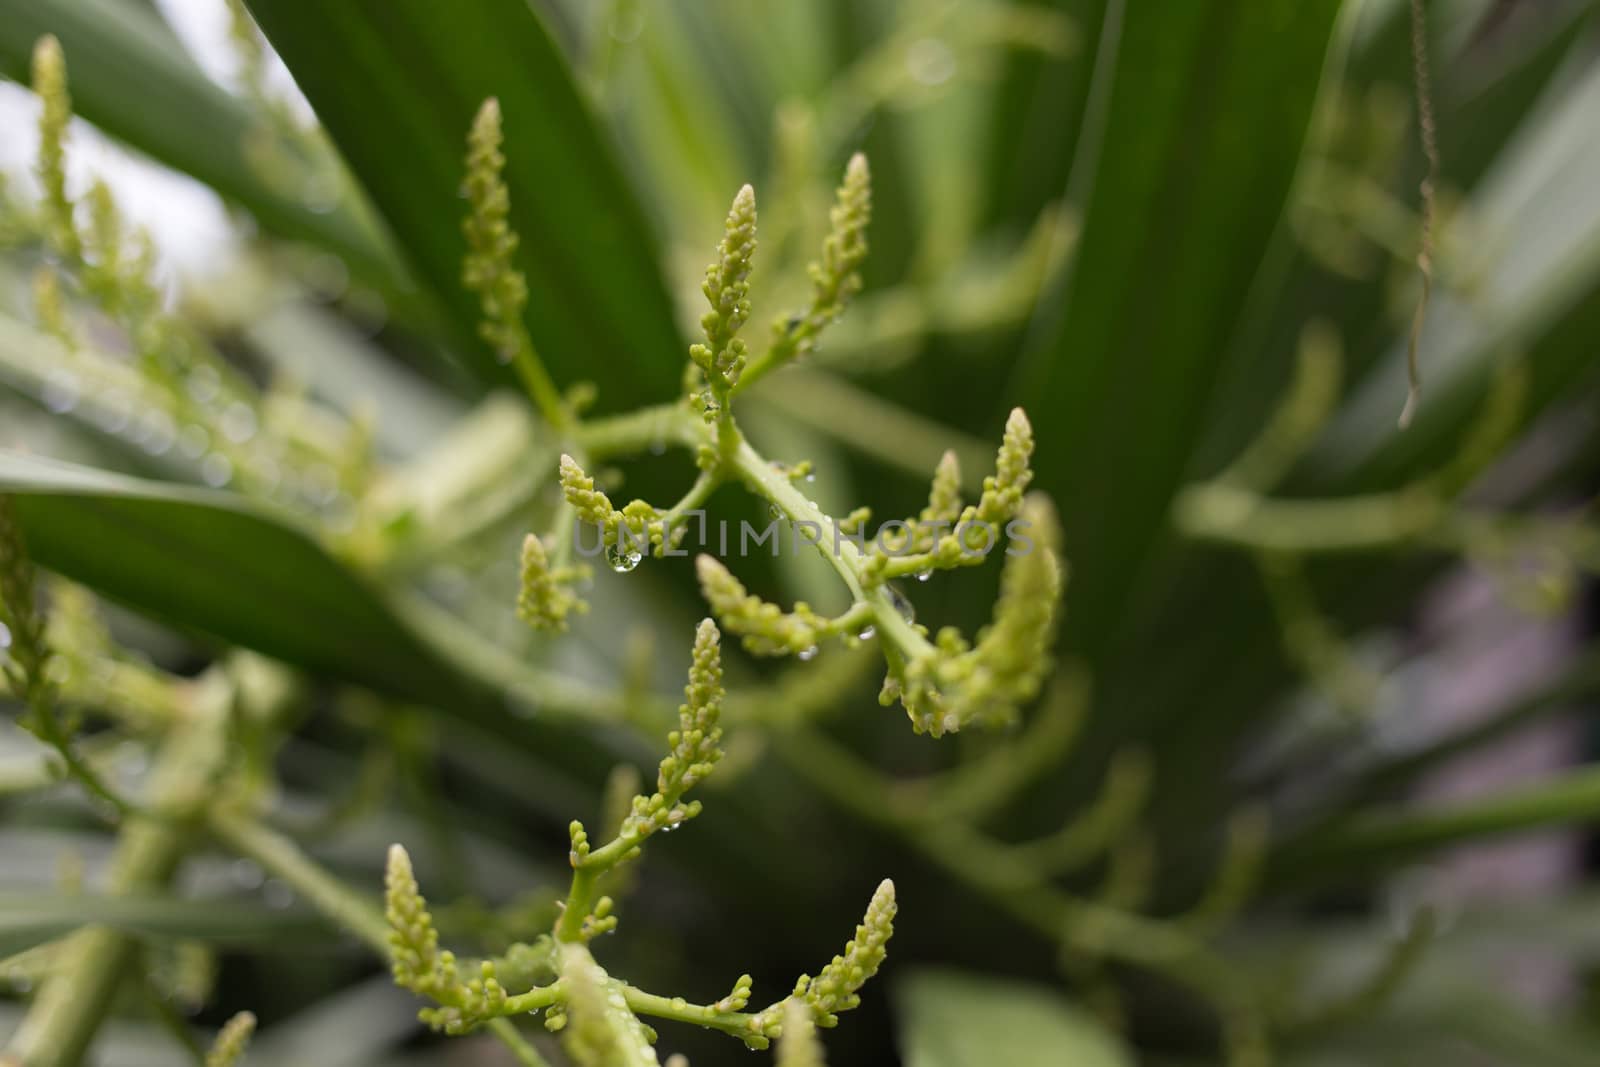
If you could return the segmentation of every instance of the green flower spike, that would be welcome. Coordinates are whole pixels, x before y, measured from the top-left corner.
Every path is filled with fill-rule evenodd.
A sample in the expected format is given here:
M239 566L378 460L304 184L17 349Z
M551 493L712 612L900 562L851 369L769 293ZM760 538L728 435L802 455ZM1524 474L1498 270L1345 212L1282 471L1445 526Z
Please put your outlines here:
M218 1033L204 1060L204 1067L235 1067L243 1057L257 1022L256 1017L248 1011L238 1013L231 1017Z
M503 142L501 111L497 99L491 98L482 103L468 137L467 169L462 189L470 207L462 227L469 248L463 264L463 284L480 298L483 319L479 331L504 362L510 363L524 339L522 316L528 298L525 277L512 264L519 239L509 226L509 194L502 177L505 160L500 148Z
M510 197L504 178L502 117L498 99L490 97L481 106L470 129L462 191L468 202L468 214L461 224L468 249L463 261L463 285L479 297L482 319L478 330L502 363L513 365L542 415L556 427L565 427L570 415L560 393L537 356L522 319L528 296L525 276L513 265L519 238L509 223Z
M727 399L745 367L747 350L744 341L736 336L751 314L748 280L756 244L757 217L754 190L748 183L737 192L726 220L724 235L718 247L718 258L707 269L702 289L711 308L700 320L707 342L691 345L690 358L705 376L706 390L702 397L702 408L708 422L717 422L720 428L732 430Z
M699 801L683 802L684 795L709 774L722 757L720 715L724 694L720 656L720 634L715 623L709 617L698 625L684 702L679 708L679 727L667 736L672 751L659 764L657 790L651 797L635 797L631 814L624 820L620 837L640 841L658 830L674 828L700 813Z
M810 264L809 272L813 283L813 297L806 324L809 329L796 348L796 354L802 354L814 346L816 336L822 328L839 318L848 302L863 286L858 270L868 251L865 233L871 214L870 174L866 156L858 151L849 159L843 181L836 192L836 202L830 213L830 231L824 242L822 261Z
M886 946L893 933L893 922L897 909L894 883L885 878L874 892L863 919L842 954L835 956L814 979L803 974L796 984L792 1000L802 1001L808 1008L816 1025L825 1028L837 1026L839 1013L859 1007L859 990L877 971L886 957ZM760 1013L765 1024L782 1018L787 1009L785 1000Z
M76 258L81 248L74 218L73 203L66 190L65 150L72 114L64 57L58 40L52 35L46 35L36 42L32 58L32 87L43 105L39 121L40 143L37 170L43 193L43 208L48 238L52 246L65 257Z
M934 473L927 505L910 524L912 530L910 552L927 553L934 551L942 539L941 530L952 531L942 536L952 536L963 510L960 488L961 473L958 459L954 451L945 451Z
M1007 420L994 474L984 479L982 493L973 517L995 526L1002 525L1018 513L1025 492L1033 477L1029 461L1034 448L1032 425L1021 407L1012 410Z
M830 231L824 241L822 259L808 265L812 284L811 303L803 313L782 316L773 323L774 343L751 367L739 387L745 388L772 370L815 349L819 334L841 316L849 302L863 287L859 271L868 251L865 233L871 217L871 194L870 173L866 157L858 152L850 158L830 216Z
M686 794L710 773L723 756L720 716L724 694L720 656L720 632L709 617L699 624L677 729L668 734L669 753L658 766L657 790L649 796L635 795L615 837L595 848L581 822L574 820L569 827L571 845L569 860L574 871L573 884L556 929L559 941L584 941L615 926L609 898L596 898L601 877L636 854L645 840L658 831L675 829L700 814L700 802L684 800Z
M791 998L784 1002L783 1027L777 1050L776 1067L825 1067L823 1048L817 1034L811 1011L803 1000Z
M586 565L552 566L541 538L531 533L525 537L521 557L521 583L517 606L518 616L538 630L566 630L568 615L574 612L581 614L588 610L588 604L571 591L572 584L587 578L590 572Z
M842 954L835 957L805 989L802 995L814 1012L818 1026L829 1027L837 1025L837 1013L860 1006L859 990L877 971L886 957L886 946L893 933L893 922L897 909L894 883L885 878L874 892L862 922Z
M453 996L459 986L456 961L453 954L439 949L437 931L417 883L409 856L403 846L395 844L390 847L386 867L385 916L390 927L388 937L392 972L397 984L418 994L442 1000Z
M836 619L819 616L804 602L796 603L794 611L787 613L777 606L751 594L721 562L703 553L696 560L697 574L705 597L725 629L741 638L746 649L757 656L794 655L809 659L821 641L846 632L849 623L859 621L849 613Z
M616 510L606 493L595 486L594 479L587 474L572 456L563 453L559 462L559 480L565 500L572 507L579 522L601 530L606 544L614 544L623 514Z
M477 973L471 980L461 981L459 964L453 953L439 949L437 931L414 876L411 860L402 846L395 844L390 847L386 869L385 916L389 926L388 940L393 978L400 987L435 1000L439 1006L420 1010L417 1017L436 1031L453 1035L466 1034L485 1021L507 1013L508 994L497 978L496 965L488 959L477 964Z
M995 473L985 478L978 504L962 507L959 490L960 468L954 453L946 453L935 472L927 507L915 519L907 520L912 532L908 546L892 545L893 552L875 551L868 559L866 577L872 581L883 581L911 574L925 575L931 571L981 564L992 549L1005 539L1007 524L1018 515L1026 490L1032 479L1030 459L1034 446L1033 430L1024 410L1016 407L1009 415L996 462Z

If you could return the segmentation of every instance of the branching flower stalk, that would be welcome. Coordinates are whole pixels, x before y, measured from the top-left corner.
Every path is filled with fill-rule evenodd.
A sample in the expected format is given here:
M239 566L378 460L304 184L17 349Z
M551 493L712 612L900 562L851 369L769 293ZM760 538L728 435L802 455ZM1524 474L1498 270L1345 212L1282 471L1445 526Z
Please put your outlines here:
M813 288L810 305L802 312L779 318L773 325L774 340L766 352L749 367L733 387L734 393L748 387L775 369L812 351L820 334L842 315L848 303L863 288L859 269L867 254L866 230L871 216L870 172L866 156L858 152L851 156L829 217L831 229L824 242L822 258L808 265Z
M1143 916L1130 909L1149 885L1148 854L1139 855L1139 835L1128 836L1142 802L1149 773L1139 758L1118 760L1101 799L1055 834L1029 842L1004 842L980 826L991 809L966 812L916 805L907 799L934 795L940 783L893 780L821 734L805 728L790 731L775 751L830 799L860 817L896 833L943 870L992 901L1000 910L1058 946L1064 960L1113 960L1168 976L1214 1004L1223 1024L1228 1062L1233 1067L1259 1067L1268 1062L1268 1022L1259 994L1240 972L1207 945L1204 938L1234 916L1257 882L1266 841L1259 813L1248 812L1237 817L1211 884L1188 914L1169 919ZM1113 871L1098 898L1080 896L1059 887L1059 878L1109 855ZM1044 768L1043 763L1031 773L1024 770L1009 776L997 765L988 772L1004 780L1012 796L1026 788ZM992 765L1007 764L1012 750L1001 746L987 756ZM1046 719L1037 729L1054 730Z
M1466 556L1503 573L1513 601L1535 606L1566 603L1581 573L1600 574L1600 535L1591 510L1554 516L1501 513L1469 507L1462 494L1517 432L1526 402L1529 372L1520 362L1506 365L1492 384L1456 455L1442 466L1394 489L1357 495L1328 497L1282 497L1271 493L1322 431L1337 402L1341 360L1339 339L1327 326L1313 321L1302 333L1296 373L1278 406L1254 440L1220 474L1182 489L1173 502L1173 521L1181 534L1242 549L1254 555L1282 630L1286 654L1344 711L1358 714L1370 706L1377 683L1318 607L1304 569L1317 557L1414 547ZM1554 566L1535 570L1516 564L1530 556L1554 558Z
M48 35L37 41L32 58L32 83L42 102L37 169L44 195L37 218L21 237L44 246L54 260L35 277L35 308L40 327L63 346L62 358L45 379L45 400L59 410L93 411L100 431L123 436L153 457L182 457L205 483L307 506L320 515L335 502L348 502L364 489L371 445L364 422L298 403L289 412L221 357L201 333L170 308L157 277L155 247L148 234L129 226L108 186L97 178L80 197L68 187L66 161L72 111L65 59L57 39ZM101 310L124 334L131 360L84 343L69 317L75 300Z
M724 483L740 483L815 545L848 588L853 605L838 617L824 618L802 603L788 611L755 597L715 558L703 554L696 563L703 591L722 624L757 655L814 656L822 642L838 639L849 645L875 637L882 645L889 674L883 689L885 703L902 702L916 730L937 736L969 726L1007 723L1035 696L1047 670L1062 570L1051 544L1038 552L1028 530L1049 512L1042 498L1023 508L1033 446L1032 426L1020 408L1010 413L993 473L974 504L962 504L958 461L947 453L934 474L928 505L918 516L888 524L870 544L864 532L871 512L864 507L841 519L826 515L796 486L792 468L778 466L754 450L739 429L732 404L739 389L812 347L859 289L870 210L870 171L860 154L846 167L821 259L812 266L813 295L807 311L780 324L772 347L752 365L740 331L750 315L749 279L757 240L755 190L745 185L736 194L702 288L710 307L701 321L705 339L691 346L685 397L680 404L604 421L572 424L569 437L579 455L562 455L558 474L567 510L557 515L598 533L612 569L631 571L648 551L658 557L674 554L687 530L686 520ZM499 109L491 99L480 112L468 145L469 257L465 277L483 301L483 331L503 352L532 354L519 318L525 288L509 260L517 238L506 228L510 202L500 175ZM981 563L1007 538L1005 590L990 626L974 642L949 627L932 639L892 580ZM701 473L677 503L664 508L636 498L619 509L584 468L584 462L665 444L692 451ZM575 590L586 575L571 561L571 542L559 528L551 535L525 541L519 613L537 629L560 630L583 603Z
M570 825L572 882L553 931L535 944L516 946L504 956L467 965L439 945L439 936L404 849L396 844L389 853L386 878L387 949L396 983L436 1002L420 1015L434 1029L454 1035L514 1016L543 1010L547 1029L566 1030L567 1049L581 1065L654 1065L653 1035L637 1018L646 1015L702 1025L729 1033L753 1048L763 1048L782 1033L793 1004L801 1004L814 1026L836 1026L839 1014L859 1005L858 990L882 965L896 910L893 883L881 883L849 945L814 977L801 975L790 996L758 1012L745 1012L751 993L750 975L741 976L725 998L706 1006L651 994L607 974L590 953L590 942L618 926L614 900L598 892L603 877L638 856L643 845L655 833L673 830L700 813L700 802L685 797L722 760L720 633L709 618L699 625L677 728L668 735L669 753L660 763L654 793L635 796L614 837L597 846L579 821ZM514 993L504 985L512 973L544 975L548 980Z

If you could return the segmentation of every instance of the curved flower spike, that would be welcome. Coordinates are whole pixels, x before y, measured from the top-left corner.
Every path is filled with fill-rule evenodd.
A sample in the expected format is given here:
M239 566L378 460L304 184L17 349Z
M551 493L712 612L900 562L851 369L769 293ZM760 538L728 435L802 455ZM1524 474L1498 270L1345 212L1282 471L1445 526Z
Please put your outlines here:
M1022 511L1029 545L1010 548L992 621L979 635L975 647L951 627L940 632L935 647L907 665L898 686L885 687L891 699L896 688L916 728L939 736L973 723L995 724L1011 721L1021 707L1036 696L1051 668L1056 613L1062 590L1062 566L1056 554L1057 531L1054 513L1046 497L1036 493L1025 500Z
M528 296L525 278L512 263L519 239L509 224L510 195L502 177L505 159L499 148L503 142L502 117L497 98L486 99L475 117L468 139L467 167L462 190L470 207L461 227L469 248L463 262L463 284L479 297L483 318L478 330L503 361L509 363L528 340L521 320Z
M992 526L1002 526L1018 513L1025 492L1033 477L1029 462L1034 446L1032 425L1021 407L1012 410L1007 420L1001 446L997 455L996 472L984 479L982 493L973 517Z
M812 304L807 317L811 331L796 349L801 354L814 346L816 335L824 326L839 318L848 302L863 286L858 270L868 251L865 233L871 214L871 196L870 173L866 156L858 151L848 161L844 178L836 193L836 201L830 212L830 231L824 242L822 261L811 263L809 271L813 284Z
M510 193L503 177L506 160L501 150L503 139L501 110L497 98L490 97L480 106L469 132L462 192L469 205L461 227L468 248L463 260L462 282L467 289L478 296L481 315L479 333L502 363L513 365L539 411L554 427L565 427L572 413L538 356L523 319L528 294L525 276L513 264L520 238L510 224Z
M605 492L596 488L593 478L588 475L571 455L563 454L559 461L559 480L565 499L574 509L578 521L603 529L608 536L613 535L620 516Z
M897 911L893 880L884 879L874 893L861 923L841 954L837 956L814 978L797 983L796 995L809 1005L817 1025L825 1028L837 1025L837 1013L860 1006L859 990L877 971L886 957L886 946L893 933L893 920Z
M870 172L866 156L858 151L850 159L830 213L830 231L824 241L821 260L808 265L813 288L810 304L804 312L780 317L773 323L774 341L768 350L753 364L740 387L746 386L787 362L813 350L822 331L841 316L849 302L863 287L858 271L869 250L865 235L871 214Z
M757 214L754 189L746 183L736 194L726 220L724 234L718 249L718 258L707 269L702 290L711 308L700 320L707 342L690 346L691 359L704 372L711 396L707 400L706 413L713 419L726 403L727 395L738 380L746 362L746 345L736 335L749 317L751 309L748 279L756 244Z
M635 798L632 812L624 822L620 837L641 839L660 829L676 827L699 813L699 802L682 803L684 795L709 774L722 757L720 715L724 694L720 656L720 633L711 618L699 623L683 703L679 707L679 728L668 735L671 751L659 764L656 794Z
M418 994L444 999L454 993L458 986L458 972L453 954L439 949L438 934L415 877L410 857L402 845L395 844L390 847L386 864L385 891L385 916L389 925L388 940L392 973L397 984Z
M981 564L1011 531L1010 525L1020 512L1023 496L1032 479L1030 459L1034 446L1032 426L1021 407L1011 410L997 456L995 473L985 478L980 499L975 505L962 506L960 495L960 467L954 453L946 452L935 473L928 503L918 517L907 523L911 531L907 544L890 549L880 543L869 557L867 578L875 583L915 573L924 577L931 571Z
M860 610L832 618L817 615L805 602L797 602L793 612L784 612L781 608L750 593L722 563L709 555L701 554L696 561L697 573L704 596L725 629L741 637L744 647L753 654L765 656L796 655L806 659L814 654L820 642L836 636L853 637L853 631L864 625L865 613Z

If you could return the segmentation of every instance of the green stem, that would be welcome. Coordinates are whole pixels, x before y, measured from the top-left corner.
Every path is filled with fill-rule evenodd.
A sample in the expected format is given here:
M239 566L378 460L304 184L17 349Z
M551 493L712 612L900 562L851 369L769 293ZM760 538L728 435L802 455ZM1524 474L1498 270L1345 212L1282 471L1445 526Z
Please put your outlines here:
M716 470L701 472L691 487L680 500L665 512L659 521L662 529L662 542L661 551L665 552L672 545L671 536L675 524L689 512L701 508L724 480Z
M624 839L619 836L575 866L572 881L554 932L556 940L572 943L581 942L583 923L593 910L597 883L601 875L616 863L620 853L614 848Z
M856 601L868 604L872 610L872 620L881 638L909 660L933 653L933 645L902 615L888 587L880 583L869 584L864 578L867 558L854 542L844 538L834 538L838 545L828 542L836 523L796 488L786 474L777 470L746 442L741 442L732 458L734 469L752 491L776 506L791 522L812 524L823 533L823 541L817 545L818 550L840 576Z
M489 1029L511 1052L522 1067L550 1067L548 1062L520 1033L508 1019L494 1019L488 1025Z
M183 729L175 731L162 743L147 791L147 804L169 817L130 816L121 827L105 888L109 895L132 895L162 889L168 884L192 841L194 826L189 816L203 809L217 773L226 761L225 727L232 690L221 676L211 675L190 691L196 696L193 712ZM102 1022L107 1018L116 992L138 958L140 941L122 930L90 925L70 935L48 980L44 983L12 1041L11 1052L20 1067L75 1067L82 1062Z
M1438 811L1406 812L1362 815L1334 825L1282 852L1274 865L1281 881L1300 884L1322 876L1367 870L1461 842L1545 827L1586 822L1600 817L1600 768L1590 768L1478 802Z
M1174 503L1174 516L1180 531L1196 539L1284 553L1377 551L1416 539L1436 529L1446 517L1443 502L1425 486L1389 492L1330 499L1274 499L1247 490L1215 483L1204 483L1182 490Z
M575 440L587 457L599 460L646 451L661 446L672 445L692 448L704 440L703 425L681 402L646 408L624 415L586 421L574 431Z
M523 342L517 346L512 362L514 369L536 407L553 428L564 434L572 429L572 417L564 402L558 389L530 343L524 335Z
M736 1036L745 1036L755 1031L753 1025L758 1016L753 1013L720 1010L714 1005L699 1005L687 1003L681 998L669 998L647 992L621 982L628 1007L636 1013L715 1029Z
M851 753L812 731L801 729L790 732L777 754L835 802L868 822L902 834L911 845L958 880L978 891L1021 923L1061 946L1141 966L1178 980L1212 1002L1222 1014L1230 1042L1239 1047L1261 1047L1267 1039L1244 986L1229 965L1183 928L1069 895L1049 885L1045 874L1018 860L1012 850L959 821L928 827L909 822L890 800L892 793L883 776Z
M316 864L288 837L265 826L244 812L222 806L211 813L209 823L212 833L229 850L250 859L294 889L319 912L338 926L357 937L384 958L388 958L388 924L375 901L355 891Z
M782 387L763 390L740 402L764 407L829 436L867 456L919 478L925 478L947 450L953 450L959 459L963 489L974 494L982 490L982 472L990 468L995 455L992 445L930 419L907 412L834 375L796 366L785 374Z

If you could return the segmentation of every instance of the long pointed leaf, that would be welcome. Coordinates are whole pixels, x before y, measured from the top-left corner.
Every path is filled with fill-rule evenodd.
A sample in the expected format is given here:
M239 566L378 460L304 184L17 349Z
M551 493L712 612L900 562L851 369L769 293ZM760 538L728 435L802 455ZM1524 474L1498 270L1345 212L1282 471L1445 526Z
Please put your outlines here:
M589 378L602 381L602 404L614 407L670 395L677 387L684 353L647 220L560 54L539 17L525 0L474 0L470 3L440 3L435 0L253 0L250 9L288 66L415 269L467 334L479 317L475 298L462 287L461 183L465 138L474 114L487 97L498 96L505 122L506 179L511 193L511 223L523 238L516 258L528 281L527 327L558 382ZM481 345L475 352L478 369L491 380L510 380Z
M1076 569L1068 627L1077 644L1091 649L1110 640L1131 587L1144 568L1183 470L1229 339L1280 216L1302 148L1338 3L1334 0L1232 0L1205 5L1113 4L1105 19L1096 76L1106 95L1099 136L1080 139L1074 178L1086 199L1078 257L1058 299L1045 301L1046 314L1060 306L1056 321L1040 320L1021 395L1049 398L1040 413L1040 481L1058 497Z
M328 932L322 920L306 912L276 910L246 901L222 899L186 899L166 896L120 897L52 893L44 894L10 894L0 898L0 957L12 955L65 935L88 924L107 925L145 937L192 939L233 946L264 943L282 943L292 937L302 947L319 935L325 940Z
M459 682L452 671L389 612L377 593L298 529L230 495L129 478L32 456L0 451L0 491L14 496L32 553L40 563L155 617L207 636L249 647L290 662L417 699L450 700Z

